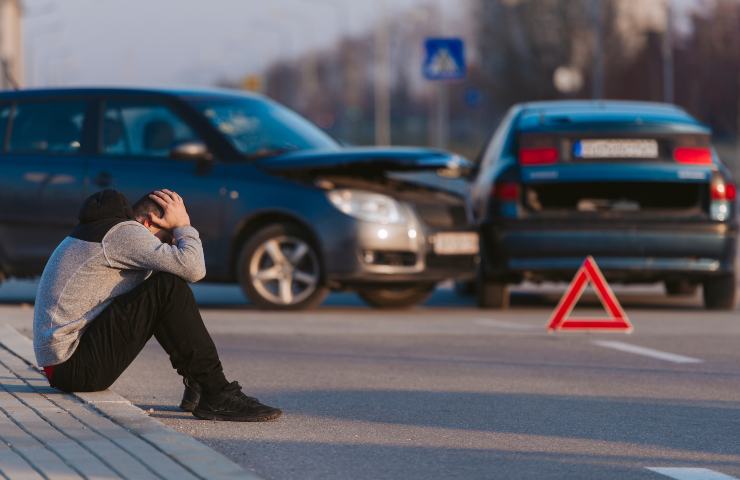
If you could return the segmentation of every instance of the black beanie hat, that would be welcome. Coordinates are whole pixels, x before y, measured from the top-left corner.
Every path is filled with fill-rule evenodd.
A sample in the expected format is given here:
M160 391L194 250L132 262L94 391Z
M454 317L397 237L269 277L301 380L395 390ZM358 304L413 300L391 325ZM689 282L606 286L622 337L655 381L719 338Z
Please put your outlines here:
M85 200L80 210L78 217L80 224L86 224L102 220L110 220L114 219L125 220L130 220L134 218L132 209L126 197L121 193L112 189L105 189L90 196Z

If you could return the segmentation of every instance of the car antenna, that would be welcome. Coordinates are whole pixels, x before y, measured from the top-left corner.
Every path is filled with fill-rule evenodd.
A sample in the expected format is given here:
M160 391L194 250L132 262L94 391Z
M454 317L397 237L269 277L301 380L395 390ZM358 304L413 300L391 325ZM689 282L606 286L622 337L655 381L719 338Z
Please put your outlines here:
M11 72L6 58L0 58L0 62L3 71L3 75L6 80L15 91L19 90L19 85L13 76Z

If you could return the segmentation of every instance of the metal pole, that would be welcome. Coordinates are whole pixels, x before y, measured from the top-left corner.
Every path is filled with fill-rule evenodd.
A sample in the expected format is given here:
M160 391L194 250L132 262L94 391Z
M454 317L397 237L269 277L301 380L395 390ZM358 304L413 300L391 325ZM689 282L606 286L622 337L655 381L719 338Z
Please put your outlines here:
M391 144L390 93L389 38L387 21L384 10L385 2L382 0L378 3L381 9L381 15L376 25L375 34L375 68L374 89L374 103L375 145L387 145Z
M740 71L739 69L737 78L738 96L737 100L736 123L737 123L736 128L736 163L734 167L733 171L737 176L738 169L740 169Z
M440 149L446 149L448 144L449 134L449 87L447 81L441 80L437 80L437 102L435 124L435 134L434 145ZM436 6L435 12L437 17L436 21L442 36L446 36L447 32L441 2L438 0Z
M671 4L671 0L665 0L665 12L666 20L665 29L662 38L663 94L663 100L668 103L673 103L674 99L674 73L673 50L673 22Z
M4 84L4 88L7 88L8 86L14 90L19 90L19 85L14 76L9 62L4 56L0 60L0 64L3 72Z
M438 93L436 113L435 124L435 140L434 145L440 149L446 149L448 144L449 134L449 94L447 82L443 81L438 81L437 87Z
M592 75L592 96L595 100L603 98L604 92L604 68L603 15L603 0L592 0L591 4L592 10L592 19L594 26L594 55Z

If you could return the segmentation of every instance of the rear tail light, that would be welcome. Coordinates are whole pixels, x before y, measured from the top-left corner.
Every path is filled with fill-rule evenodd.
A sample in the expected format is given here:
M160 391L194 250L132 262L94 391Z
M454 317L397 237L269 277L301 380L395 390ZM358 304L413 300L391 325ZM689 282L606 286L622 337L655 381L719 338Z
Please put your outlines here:
M737 196L737 192L735 184L725 181L719 175L713 179L710 188L710 195L711 199L710 208L710 218L717 221L724 221L729 218L733 211L732 205L735 201Z
M711 199L714 201L734 201L736 198L736 186L732 183L726 183L722 181L713 182L711 186Z
M710 148L698 147L678 147L674 149L674 160L678 163L683 164L704 165L708 165L712 163L712 157Z
M512 182L501 182L495 184L492 190L491 195L496 199L502 201L518 201L520 196L520 187L518 183Z
M726 198L728 201L732 201L736 200L737 196L737 192L736 185L732 183L728 183L726 184L725 185L725 194Z
M541 147L537 148L520 148L519 153L519 163L524 166L553 164L558 161L559 153L557 148L551 147Z

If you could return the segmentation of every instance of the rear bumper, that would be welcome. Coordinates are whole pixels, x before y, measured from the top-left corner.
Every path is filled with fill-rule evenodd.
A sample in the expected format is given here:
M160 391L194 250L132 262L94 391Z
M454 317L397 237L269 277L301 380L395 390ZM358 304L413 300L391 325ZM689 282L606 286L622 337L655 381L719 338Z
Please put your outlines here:
M737 248L737 232L733 225L717 223L689 225L677 224L660 226L634 225L591 226L562 224L550 225L511 224L502 226L483 225L481 231L483 268L487 277L514 281L526 278L553 280L569 280L587 255L592 255L609 278L620 281L652 281L676 279L699 280L706 277L734 271Z

